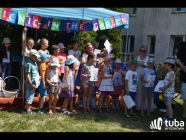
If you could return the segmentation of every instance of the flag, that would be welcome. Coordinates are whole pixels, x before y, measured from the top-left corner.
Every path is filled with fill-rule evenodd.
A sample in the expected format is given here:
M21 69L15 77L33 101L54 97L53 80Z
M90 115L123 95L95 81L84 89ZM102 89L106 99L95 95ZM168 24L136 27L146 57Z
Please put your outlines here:
M53 18L48 18L45 20L44 29L51 29L52 22Z
M25 25L26 13L27 12L18 11L18 23L19 25L23 25L24 26Z
M12 23L16 24L18 15L18 11L16 10L12 10L14 11L10 11L9 18L9 20L8 21Z
M120 16L114 16L116 27L123 25L123 24L121 20Z
M128 24L128 22L125 14L121 14L120 17L123 24Z
M64 30L70 30L70 25L71 27L72 20L66 20L65 27L64 25Z
M3 8L2 13L1 20L3 20L8 21L9 17L10 11L11 8Z
M100 19L98 19L99 26L100 30L105 30L106 28L104 24L104 18Z
M60 24L61 20L56 18L53 18L52 23L51 30L59 31Z
M112 28L112 26L111 22L109 18L104 18L104 22L105 22L106 29L108 29Z
M32 23L32 27L35 28L39 29L41 24L41 21L42 17L37 15L33 15Z
M78 26L78 31L85 31L85 27L86 27L87 20L80 20L79 27Z
M70 27L70 30L78 31L78 29L80 21L78 20L73 20Z
M101 30L99 28L98 19L94 19L92 20L93 30L96 31Z
M3 8L1 6L0 11L0 19L1 19Z
M25 26L32 27L32 25L33 15L29 13L26 14Z
M110 16L111 25L112 23L112 28L115 28L116 26L114 19L114 16L112 16L111 18Z

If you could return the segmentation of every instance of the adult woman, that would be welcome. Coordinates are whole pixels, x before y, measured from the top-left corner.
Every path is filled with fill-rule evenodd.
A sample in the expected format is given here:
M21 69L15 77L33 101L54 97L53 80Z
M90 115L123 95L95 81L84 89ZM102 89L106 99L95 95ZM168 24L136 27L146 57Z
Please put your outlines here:
M1 76L3 80L5 77L5 76L9 76L10 75L10 71L12 62L12 58L11 47L10 43L12 43L9 38L4 38L2 43L3 45L3 46L0 50L0 72L2 76ZM6 86L8 87L8 82L6 82Z
M147 46L143 45L139 48L140 55L134 58L134 60L137 60L138 62L141 61L139 67L138 65L136 72L137 70L138 76L138 94L136 96L135 102L136 106L135 104L135 109L139 111L140 109L141 111L141 105L140 107L141 101L141 92L142 92L141 90L142 84L140 79L142 70L147 66L144 65L147 65L147 62L149 58L149 56L147 56L148 48ZM155 107L153 101L151 101L151 112L153 111ZM144 110L147 110L147 100L146 98L144 105ZM129 59L129 63L130 63L133 52L131 52L130 55Z

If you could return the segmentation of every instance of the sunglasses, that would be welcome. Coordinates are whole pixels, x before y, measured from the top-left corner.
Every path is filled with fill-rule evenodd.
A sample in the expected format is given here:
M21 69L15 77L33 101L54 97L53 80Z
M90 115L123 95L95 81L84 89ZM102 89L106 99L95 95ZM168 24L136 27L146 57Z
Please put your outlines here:
M140 50L140 52L147 52L144 50Z

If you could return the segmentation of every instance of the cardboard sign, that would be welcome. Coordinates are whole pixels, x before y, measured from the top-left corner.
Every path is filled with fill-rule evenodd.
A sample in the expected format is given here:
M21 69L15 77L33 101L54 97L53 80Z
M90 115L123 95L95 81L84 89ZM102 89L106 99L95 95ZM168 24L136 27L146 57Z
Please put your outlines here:
M78 31L79 24L79 20L73 20L70 27L70 30L73 30Z
M94 19L92 20L93 28L94 31L99 31L100 29L99 28L98 19Z
M3 20L8 21L9 17L10 11L11 8L3 8L2 13L1 20Z
M26 12L18 11L18 23L19 25L23 25L24 27L26 16Z
M99 26L100 30L105 30L106 28L104 22L104 18L100 19L98 19Z
M26 15L25 26L32 27L32 25L33 15L28 13Z
M65 27L64 25L64 30L70 30L70 25L71 27L72 20L66 20Z
M16 10L12 11L10 11L9 18L9 20L8 21L12 23L16 24L18 15L18 11Z
M32 27L35 28L39 29L41 24L41 19L42 17L37 15L33 15L32 23Z
M45 20L44 29L51 29L52 22L53 18L48 18Z
M110 20L113 28L117 27L116 26L114 18L114 16L110 17Z
M112 25L109 18L104 18L104 22L105 22L106 29L109 29L113 27L111 27Z
M78 31L85 31L85 27L86 27L87 20L80 20L79 27L78 26Z
M52 23L51 30L59 31L60 24L61 20L56 18L53 18Z

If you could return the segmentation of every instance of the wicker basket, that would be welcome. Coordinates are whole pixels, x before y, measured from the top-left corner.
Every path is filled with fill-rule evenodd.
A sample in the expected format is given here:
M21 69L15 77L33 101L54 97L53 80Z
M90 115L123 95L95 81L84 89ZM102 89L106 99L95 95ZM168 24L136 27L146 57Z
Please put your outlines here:
M18 93L20 89L20 83L18 78L14 76L7 76L4 80L5 82L5 79L9 77L13 77L17 79L19 83L19 89L16 89L15 92L11 92L3 89L4 96L7 98L13 98L17 97Z

